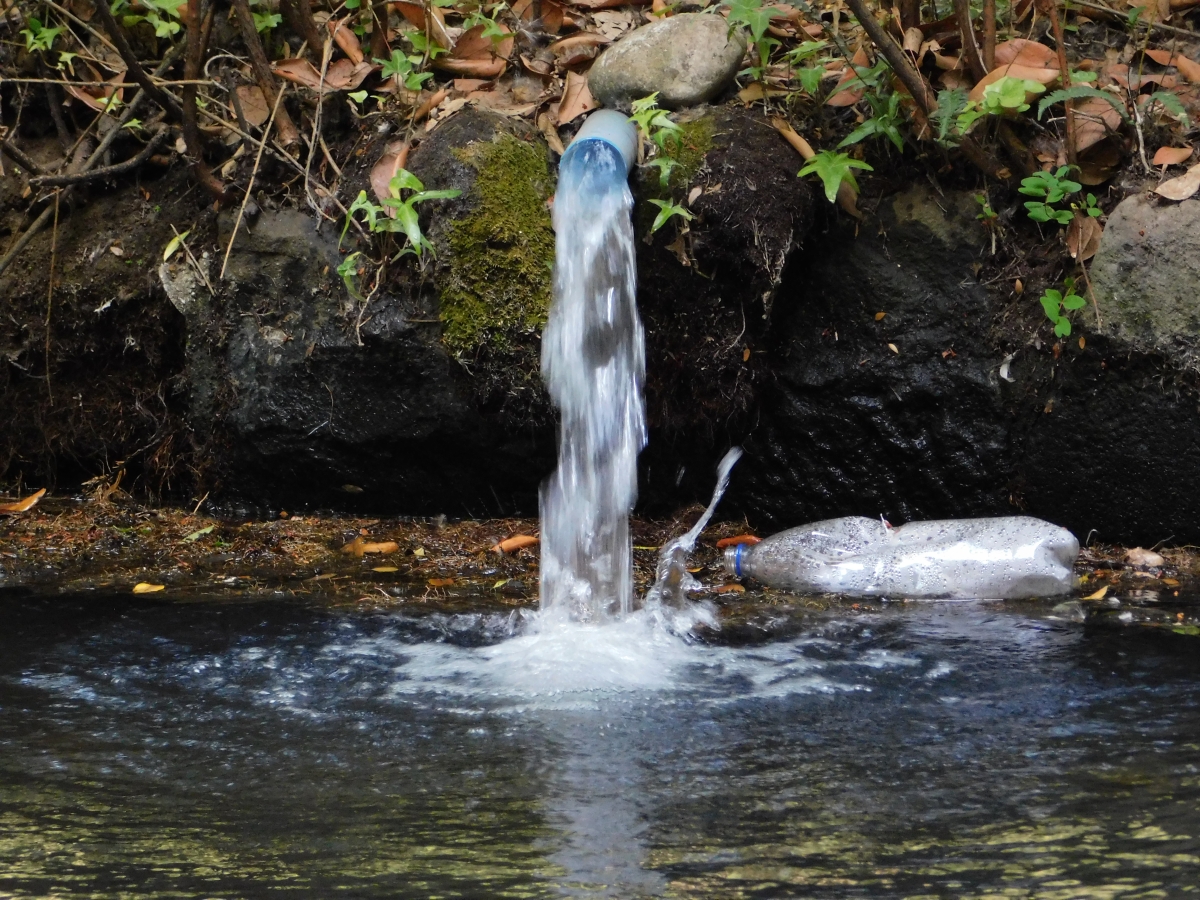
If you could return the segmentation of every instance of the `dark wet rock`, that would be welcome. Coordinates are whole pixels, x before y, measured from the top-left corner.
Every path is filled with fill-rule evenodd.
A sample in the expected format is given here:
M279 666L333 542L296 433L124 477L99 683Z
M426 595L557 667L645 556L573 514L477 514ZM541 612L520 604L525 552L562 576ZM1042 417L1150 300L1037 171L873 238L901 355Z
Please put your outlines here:
M1008 419L998 373L1003 355L989 342L987 324L995 312L987 292L971 275L985 242L970 195L937 195L930 188L919 187L882 201L877 222L865 222L856 238L853 225L838 225L812 236L778 291L769 364L775 379L763 390L759 424L747 443L748 454L736 471L731 499L756 520L773 527L849 514L884 515L897 524L915 519L1011 513L1006 491L1013 472Z
M669 108L683 108L713 100L731 85L746 50L746 42L722 17L700 13L686 13L653 22L628 34L604 51L589 72L588 83L592 95L604 105L621 107L657 91L660 105Z
M1091 281L1105 323L1119 335L1148 348L1183 351L1194 360L1200 345L1200 201L1190 199L1181 203L1165 203L1147 194L1137 194L1122 201L1108 218L1098 251L1091 265Z

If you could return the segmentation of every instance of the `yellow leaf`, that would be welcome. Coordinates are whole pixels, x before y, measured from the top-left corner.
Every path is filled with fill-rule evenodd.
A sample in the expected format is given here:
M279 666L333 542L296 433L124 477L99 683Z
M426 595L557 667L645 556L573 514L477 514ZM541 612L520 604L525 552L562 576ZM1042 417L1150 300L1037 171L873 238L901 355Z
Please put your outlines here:
M398 567L392 566L381 566L377 567L373 567L372 571L382 573L392 573L398 571Z
M185 238L190 234L190 230L178 234L169 241L163 253L163 260L166 261L170 259L182 244Z
M1092 594L1081 599L1088 600L1100 600L1104 598L1108 591L1108 586L1105 585Z
M133 593L137 594L141 594L159 592L165 590L165 585L142 582L136 584L133 588Z
M886 312L881 311L876 313L874 317L876 321L880 321L886 316Z
M1180 582L1176 579L1172 578L1162 578L1163 583L1172 586L1178 586Z
M492 586L493 590L499 589L508 583L510 579L505 579L499 580Z
M413 555L418 558L423 558L425 555L425 551L423 547L418 547L413 550Z

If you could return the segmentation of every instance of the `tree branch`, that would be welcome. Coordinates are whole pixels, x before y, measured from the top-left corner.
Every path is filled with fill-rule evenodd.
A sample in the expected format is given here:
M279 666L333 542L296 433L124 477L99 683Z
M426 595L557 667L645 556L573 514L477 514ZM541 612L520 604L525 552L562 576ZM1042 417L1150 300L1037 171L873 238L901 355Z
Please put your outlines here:
M233 0L245 44L249 53L255 78L267 104L273 105L279 89L255 27L253 18L247 0ZM285 107L281 107L277 120L277 132L282 143L287 147L299 142L299 134Z
M160 107L178 119L182 117L182 111L178 102L174 97L154 84L141 65L129 44L123 27L118 23L110 10L106 0L94 0L93 6L127 68L127 72L139 85Z
M164 129L153 135L145 147L135 156L121 163L77 173L60 175L47 175L36 177L29 181L32 187L64 186L119 175L135 169L144 163L169 137L169 132Z

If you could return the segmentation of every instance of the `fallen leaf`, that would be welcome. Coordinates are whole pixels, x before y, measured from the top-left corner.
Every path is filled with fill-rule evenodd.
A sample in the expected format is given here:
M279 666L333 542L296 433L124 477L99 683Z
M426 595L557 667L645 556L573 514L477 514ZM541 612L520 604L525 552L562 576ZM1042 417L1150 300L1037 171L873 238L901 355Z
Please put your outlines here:
M1148 48L1144 53L1157 63L1164 66L1175 67L1184 78L1193 83L1200 83L1200 64L1179 53L1172 54L1165 50Z
M206 527L192 532L185 536L182 540L189 543L197 541L202 536L212 533L215 529L215 525L210 525Z
M564 21L564 11L562 6L552 0L541 0L537 3L532 0L519 0L511 6L512 13L524 22L545 34L557 34L562 28Z
M725 584L712 588L713 593L745 593L746 589L743 585L735 583L731 583L729 584Z
M877 312L874 316L875 321L880 321L886 316L886 312Z
M785 96L792 93L786 89L768 86L756 81L752 83L738 92L738 97L747 107L755 102L760 102L772 97Z
M476 91L494 88L496 81L484 79L462 78L458 78L453 81L454 90L463 94L469 94Z
M356 65L364 61L364 55L361 48L361 44L357 36L346 23L348 17L343 19L329 19L325 25L332 35L335 42L349 58L352 63Z
M370 542L360 535L342 547L342 552L361 558L364 554L382 554L395 552L399 550L399 545L394 541Z
M165 590L165 585L143 582L141 582L134 585L132 592L135 594L142 594L159 592Z
M236 93L244 116L247 123L255 127L261 127L270 117L270 106L265 99L261 89L256 85L241 85L236 88Z
M1058 69L1057 53L1050 47L1035 41L1018 38L996 44L994 55L994 62L996 67L1014 64L1037 68Z
M125 256L125 251L118 244L114 244L109 247L109 252L116 256L120 258Z
M425 5L404 0L400 0L392 4L395 9L401 13L408 22L423 32L426 28L425 10L428 9L431 15L428 23L430 32L434 42L444 49L449 50L454 46L454 39L446 25L442 10L432 4Z
M414 556L418 558L424 558L426 554L425 548L421 547L417 547L412 551Z
M572 121L584 113L595 108L596 104L588 88L586 73L580 74L569 70L566 74L566 80L563 95L557 110L556 121L559 126Z
M1159 554L1153 551L1140 547L1136 547L1127 551L1125 555L1125 562L1133 566L1146 567L1161 567L1165 562L1164 558Z
M1155 193L1167 199L1181 201L1190 198L1200 187L1200 163L1189 168L1185 174L1164 182L1154 189Z
M1060 75L1058 68L1052 68L1029 66L1016 63L1005 65L999 65L980 80L969 93L969 100L977 102L981 101L985 90L988 86L1005 77L1010 77L1038 82L1046 87L1059 79ZM1026 102L1030 102L1036 94L1026 93ZM1105 104L1111 110L1112 106Z
M454 585L455 581L453 578L432 578L427 580L427 584L432 587L445 587Z
M1179 580L1172 578L1163 578L1162 580L1164 584L1171 586L1177 586L1180 584Z
M561 156L566 151L556 129L553 116L547 112L542 112L537 117L536 123L539 129L546 139L547 143L551 150Z
M163 252L163 260L168 261L171 257L179 248L182 244L185 238L190 234L190 229L174 236L168 243Z
M900 352L896 344L892 343L888 343L887 345L890 350L894 353L898 355Z
M508 553L537 544L540 541L538 537L526 535L514 535L498 543L489 549L493 552Z
M852 106L861 100L865 92L865 86L860 80L857 87L838 90L842 86L858 79L857 73L853 67L870 67L870 59L861 45L860 45L852 58L852 66L848 67L825 102L829 106L839 107Z
M370 175L370 183L377 200L381 202L386 199L390 198L390 183L400 170L405 168L409 152L409 145L407 141L393 141L386 145L384 153L372 169ZM388 211L394 218L394 210L388 206Z
M743 349L742 359L744 363L749 361L751 356L751 352L748 346Z
M34 507L45 494L47 489L43 488L34 493L16 501L5 503L0 503L0 514L8 514L12 515L25 512Z
M1069 225L1066 238L1067 247L1071 258L1084 262L1092 258L1098 249L1103 231L1103 227L1097 219L1077 212Z
M451 53L442 56L435 60L433 67L460 75L487 79L499 77L506 69L506 59L512 53L513 41L511 35L498 42L483 36L483 25L478 25L470 29L459 36ZM498 27L507 34L508 30L503 24Z
M373 567L372 571L379 573L393 573L398 571L398 567L394 566L380 566L376 567Z
M1084 600L1100 600L1105 597L1109 589L1107 584L1092 594L1082 598Z
M1079 338L1078 345L1082 351L1086 346L1086 338L1082 336Z
M1073 107L1075 119L1075 146L1078 154L1117 132L1122 122L1121 114L1109 103L1100 97L1089 97Z
M566 68L593 59L597 54L600 47L610 42L609 38L594 32L580 32L580 33L564 38L550 45L548 49L554 56L556 64L559 68Z
M649 5L652 0L570 0L570 5L584 9L595 10L612 8L633 5Z
M923 34L919 28L911 27L904 31L903 40L903 49L907 52L916 55L920 52L924 39Z
M499 580L492 585L492 589L496 590L500 588L509 583L510 579L505 578Z
M735 536L721 539L716 542L716 549L724 549L731 546L735 546L740 544L751 545L759 543L762 539L756 536L748 534L743 534Z
M1185 163L1191 158L1193 151L1192 147L1183 148L1164 146L1158 149L1155 154L1152 161L1152 165L1159 166L1179 165Z

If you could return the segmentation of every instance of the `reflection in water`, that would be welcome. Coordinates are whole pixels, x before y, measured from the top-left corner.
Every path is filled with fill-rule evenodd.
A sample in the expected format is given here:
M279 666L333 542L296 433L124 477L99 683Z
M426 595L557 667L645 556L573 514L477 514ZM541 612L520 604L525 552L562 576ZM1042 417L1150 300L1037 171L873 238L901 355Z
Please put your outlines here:
M537 630L520 614L424 617L324 611L280 604L115 605L115 601L44 601L0 595L7 627L0 639L0 896L198 897L265 894L401 897L680 896L959 897L1173 897L1191 889L1200 855L1200 738L1196 660L1189 640L1141 642L1044 620L1046 605L920 604L816 614L772 606L755 620L688 643L643 613L588 637ZM571 655L596 687L550 685L538 672Z

